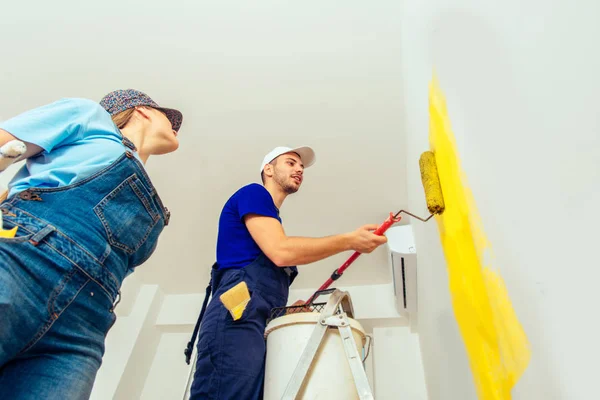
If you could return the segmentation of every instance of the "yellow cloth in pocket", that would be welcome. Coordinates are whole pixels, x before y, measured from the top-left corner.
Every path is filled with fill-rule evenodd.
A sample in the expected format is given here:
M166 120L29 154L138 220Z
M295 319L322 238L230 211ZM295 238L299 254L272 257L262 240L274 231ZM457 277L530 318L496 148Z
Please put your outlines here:
M15 227L9 230L0 229L0 237L3 238L14 238L17 232L18 228L16 225Z
M220 300L232 316L233 320L237 320L241 318L245 309L247 305L250 300L250 294L246 283L242 281L228 290L220 296Z

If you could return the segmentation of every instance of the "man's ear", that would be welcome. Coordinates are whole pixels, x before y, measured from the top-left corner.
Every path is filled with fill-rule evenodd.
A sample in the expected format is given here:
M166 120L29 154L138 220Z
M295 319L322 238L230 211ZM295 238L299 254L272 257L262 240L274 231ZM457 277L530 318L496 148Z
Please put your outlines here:
M273 169L273 165L269 163L270 164L265 165L265 167L263 171L265 176L272 177L273 177L274 172Z

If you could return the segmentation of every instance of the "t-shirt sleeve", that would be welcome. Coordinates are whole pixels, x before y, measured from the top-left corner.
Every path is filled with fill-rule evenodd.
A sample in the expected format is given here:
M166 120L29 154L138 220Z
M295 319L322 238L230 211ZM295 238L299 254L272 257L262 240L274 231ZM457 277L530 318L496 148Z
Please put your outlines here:
M89 119L100 112L100 105L90 100L82 99L64 99L27 111L0 124L0 128L11 134L20 140L38 145L48 152L57 147L67 145L78 140Z
M278 211L269 192L263 187L257 184L253 184L246 187L238 193L238 211L240 219L242 219L249 214L254 214L271 217L278 219Z

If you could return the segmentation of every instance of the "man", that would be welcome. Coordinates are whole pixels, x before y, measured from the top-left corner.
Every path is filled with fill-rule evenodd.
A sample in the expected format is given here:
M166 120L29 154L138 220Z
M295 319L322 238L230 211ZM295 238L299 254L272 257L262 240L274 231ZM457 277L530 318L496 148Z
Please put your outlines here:
M379 226L367 224L353 232L320 238L296 237L287 236L283 230L279 211L286 197L298 191L303 181L305 169L315 162L315 154L310 147L291 148L278 147L266 155L261 166L261 177L264 185L250 184L240 189L226 202L220 217L217 244L217 263L213 266L211 283L214 301L209 304L201 323L196 369L191 390L191 399L239 399L249 400L262 398L266 347L263 335L270 309L287 305L289 287L298 273L295 265L308 264L348 250L369 253L388 240L371 232ZM242 281L246 281L251 298L240 319L234 321L218 297Z

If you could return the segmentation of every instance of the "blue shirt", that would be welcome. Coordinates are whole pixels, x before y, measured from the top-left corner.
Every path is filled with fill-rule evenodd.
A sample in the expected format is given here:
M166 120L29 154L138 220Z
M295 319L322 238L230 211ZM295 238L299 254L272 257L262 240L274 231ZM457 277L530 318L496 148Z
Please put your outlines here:
M44 150L40 153L28 159L9 184L9 196L32 187L39 188L56 188L72 184L83 179L108 166L121 156L125 150L120 131L113 122L110 115L97 103L86 99L67 98L25 112L0 124L0 128L8 132L20 140L38 145Z
M220 216L217 244L217 262L220 269L229 268L242 268L252 262L261 254L261 250L253 239L244 222L243 217L249 214L255 214L274 218L281 222L279 211L275 205L271 195L262 185L254 183L243 187L230 197L224 207Z

